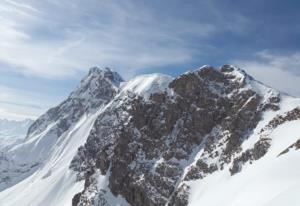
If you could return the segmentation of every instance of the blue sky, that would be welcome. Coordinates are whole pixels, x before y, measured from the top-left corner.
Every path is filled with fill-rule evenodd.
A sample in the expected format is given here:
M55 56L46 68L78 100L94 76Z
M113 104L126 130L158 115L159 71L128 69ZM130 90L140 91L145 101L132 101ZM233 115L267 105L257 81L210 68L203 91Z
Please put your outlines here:
M63 100L92 66L107 67L112 67L127 79L139 74L157 72L169 74L175 76L188 70L194 69L206 64L218 67L223 64L234 64L244 69L258 79L278 89L300 97L300 1L290 0L253 0L249 1L227 0L151 0L129 0L125 1L101 0L72 1L62 0L1 0L0 8L0 118L21 119L29 117L34 119L49 108Z

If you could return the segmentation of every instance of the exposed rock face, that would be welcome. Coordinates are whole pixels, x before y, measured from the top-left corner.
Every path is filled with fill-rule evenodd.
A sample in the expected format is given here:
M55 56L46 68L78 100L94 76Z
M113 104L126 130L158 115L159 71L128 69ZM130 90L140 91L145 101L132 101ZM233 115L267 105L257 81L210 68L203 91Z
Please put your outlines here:
M298 107L297 107L292 110L287 112L287 113L283 115L279 115L277 116L269 122L269 124L264 128L263 128L261 132L263 132L270 129L273 129L282 124L286 122L295 120L300 119L300 108Z
M199 159L196 163L196 165L191 167L189 171L186 175L184 180L187 181L195 179L201 179L207 175L208 174L210 174L218 170L218 166L215 164L211 164L209 165L201 159Z
M234 159L232 167L230 169L231 174L233 175L241 171L243 165L247 162L253 163L251 162L257 160L258 160L266 154L268 150L271 145L271 140L272 139L268 138L269 133L280 125L284 124L283 123L295 120L300 119L300 109L297 107L290 111L289 111L282 115L278 115L269 122L260 132L260 139L259 141L255 143L253 148L247 150ZM288 152L291 148L296 147L297 143L296 141L296 143L292 145L278 155L279 156ZM277 110L276 108L275 111Z
M287 153L292 149L294 148L296 150L300 149L300 139L298 139L295 143L290 146L279 154L278 156L280 156Z
M241 171L242 167L242 165L249 161L250 161L250 163L255 160L257 160L264 156L267 152L270 146L270 143L271 139L263 138L257 142L255 143L253 148L251 149L249 149L244 152L238 157L234 159L232 167L230 170L231 174L232 175L236 174L236 173Z
M189 180L203 178L207 175L222 169L233 161L233 165L230 171L233 175L240 170L240 162L259 159L266 153L270 144L267 139L262 139L255 144L254 148L244 153L239 157L234 158L241 150L241 145L261 118L262 112L269 109L278 110L279 95L262 96L250 82L255 80L243 71L229 65L225 65L219 70L206 66L194 72L186 73L171 81L168 87L163 91L151 93L149 100L133 93L117 97L110 103L105 111L99 115L85 145L79 148L77 156L73 159L70 168L78 172L78 180L85 179L85 189L74 197L72 205L109 205L109 202L105 201L105 191L97 187L97 176L102 175L108 176L108 188L114 196L121 195L130 205L137 206L143 205L147 206L160 205L187 205L188 187L184 182ZM198 153L196 163L192 164Z
M27 138L33 133L37 133L44 130L49 124L54 123L56 124L56 128L53 128L57 134L57 138L64 132L85 113L92 110L97 108L102 105L110 101L115 95L118 91L119 84L123 81L121 77L115 72L107 68L103 70L96 67L90 69L89 74L83 79L78 87L75 91L71 93L69 97L59 105L49 110L32 124L28 131Z

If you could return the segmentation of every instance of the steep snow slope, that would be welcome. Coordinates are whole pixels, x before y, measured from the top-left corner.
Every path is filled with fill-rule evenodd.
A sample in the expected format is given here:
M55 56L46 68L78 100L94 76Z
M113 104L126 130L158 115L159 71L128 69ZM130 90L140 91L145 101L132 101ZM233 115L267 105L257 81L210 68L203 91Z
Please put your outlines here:
M75 154L78 147L84 143L90 131L94 121L98 114L98 113L91 115L84 115L75 126L71 128L69 132L61 137L64 140L56 144L53 152L45 162L44 164L39 167L35 173L18 184L0 193L0 205L14 206L21 205L28 206L37 205L46 205L61 206L70 205L72 197L78 192L83 189L83 182L76 182L76 175L68 169L70 162Z
M293 148L285 154L279 155L281 153L300 139L300 120L288 121L270 131L269 137L272 141L270 148L266 155L260 159L250 164L244 166L242 171L232 176L229 171L229 166L223 170L212 174L203 179L187 182L187 184L191 187L189 199L189 205L194 206L201 204L209 206L263 206L279 206L284 205L295 206L299 204L298 195L300 191L300 167L297 163L300 157L300 152ZM300 108L300 99L294 99L290 97L285 97L281 104L282 109L276 112L269 112L265 115L265 119L258 126L257 131L261 130L267 124L271 117L275 118L275 114L282 114L295 108ZM248 148L250 143L259 138L259 132L255 133L243 144Z
M34 122L30 127L25 140L6 151L2 150L2 156L0 160L0 191L17 183L27 177L31 175L45 165L63 143L70 133L72 128L85 116L93 114L106 104L115 96L119 89L120 82L124 80L115 72L108 69L91 68L88 75L83 79L78 87L72 92L68 98L59 105L49 110ZM76 141L76 138L72 138L68 141Z

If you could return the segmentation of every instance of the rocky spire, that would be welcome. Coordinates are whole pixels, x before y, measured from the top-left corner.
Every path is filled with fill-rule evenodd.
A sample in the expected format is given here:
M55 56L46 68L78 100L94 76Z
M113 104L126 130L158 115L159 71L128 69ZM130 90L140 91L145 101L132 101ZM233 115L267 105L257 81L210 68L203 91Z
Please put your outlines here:
M64 117L63 129L60 131L66 131L72 123L77 121L84 113L88 113L92 110L98 108L109 101L118 93L120 84L123 80L121 76L116 72L108 68L101 69L97 67L91 67L87 75L82 79L80 83L74 91L70 94L68 98L59 105L49 110L43 115L35 121L29 129L27 137L34 132L43 131L47 125L58 120L62 120L62 117Z

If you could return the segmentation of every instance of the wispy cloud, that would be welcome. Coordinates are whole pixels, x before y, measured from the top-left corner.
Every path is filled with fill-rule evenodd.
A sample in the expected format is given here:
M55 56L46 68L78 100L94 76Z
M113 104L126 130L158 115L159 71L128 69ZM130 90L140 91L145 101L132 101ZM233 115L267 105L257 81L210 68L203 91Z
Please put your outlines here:
M298 97L300 96L300 53L278 54L273 53L267 50L264 50L257 53L252 60L233 60L234 64L238 65L244 69L250 74L259 80L269 85L282 91Z
M15 89L0 85L0 118L14 119L37 118L41 113L46 111L50 107L49 102L51 102L49 98L44 95L37 93L20 89Z
M0 42L0 61L8 64L26 74L48 77L59 77L70 75L94 65L105 66L113 66L127 70L125 75L133 74L137 69L154 66L161 66L186 62L192 58L194 52L189 46L186 40L187 37L205 38L216 31L215 25L204 22L197 22L178 20L173 18L165 19L158 18L151 10L141 4L137 5L130 1L117 2L113 1L89 1L89 4L76 1L44 1L40 4L36 1L26 1L26 4L20 1L7 0L0 3L0 38L5 41Z
M19 103L12 101L0 100L0 104L4 104L17 106L30 108L37 109L42 109L42 107L36 104L24 103Z
M38 10L37 10L31 6L27 4L23 4L23 3L11 0L3 0L3 1L16 7L17 8L19 8L35 12L38 12Z
M278 68L284 71L286 71L294 74L298 76L300 76L300 52L291 53L282 55L282 54L278 53L280 54L273 53L267 50L265 50L258 53L257 56L264 62L275 68Z

